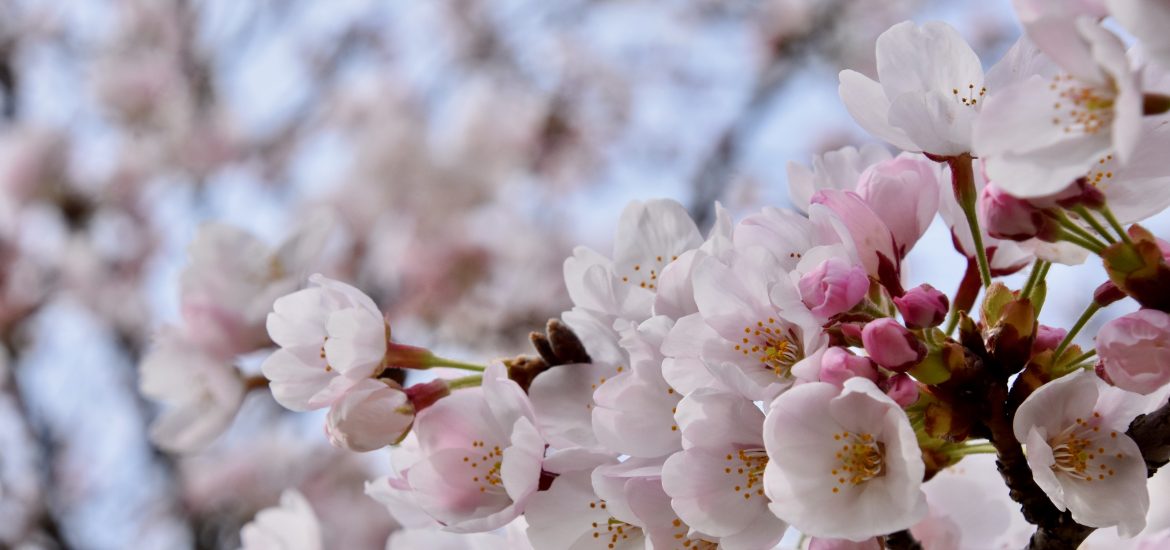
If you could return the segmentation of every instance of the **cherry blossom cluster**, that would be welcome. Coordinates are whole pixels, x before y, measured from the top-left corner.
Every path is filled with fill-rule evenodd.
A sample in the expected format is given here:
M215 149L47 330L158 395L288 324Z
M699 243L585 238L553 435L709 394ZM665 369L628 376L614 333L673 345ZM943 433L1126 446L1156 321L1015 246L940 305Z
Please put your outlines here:
M183 286L185 327L165 332L144 368L145 391L179 406L157 429L180 441L207 441L234 413L244 382L231 391L212 379L156 388L145 374L173 363L165 354L213 354L218 360L275 343L261 369L275 400L292 411L328 408L324 428L332 444L361 453L392 446L394 473L366 486L402 526L389 545L443 540L457 547L772 549L800 533L811 548L966 548L1021 544L1006 520L980 531L964 527L972 511L929 490L981 454L995 454L1001 477L995 489L1017 501L996 505L1035 526L1028 543L1033 548L1076 547L1097 528L1115 528L1116 536L1165 543L1168 532L1145 530L1151 500L1146 478L1170 457L1170 245L1137 223L1170 206L1170 167L1163 157L1170 141L1170 46L1165 35L1170 9L1164 3L1127 1L1061 3L1020 0L1015 6L1027 33L989 70L953 28L940 23L894 25L876 41L877 81L852 70L840 73L840 98L859 125L891 146L847 147L789 167L791 209L766 208L735 222L723 208L705 238L682 205L665 199L630 203L622 213L609 254L579 246L564 263L564 280L573 307L531 339L537 354L470 364L396 341L387 316L361 290L320 275L309 277L310 287L291 292L297 264L277 252L248 248L234 264L249 286L198 270L201 255L221 253L213 230L197 241ZM951 296L928 283L906 288L905 259L938 216L948 228L967 274ZM1082 297L1086 312L1068 329L1040 324L1050 265L1083 263L1101 261L1109 278ZM317 520L303 498L291 493L243 532L246 547L320 548ZM1090 348L1073 343L1097 311L1124 299L1141 308L1103 324ZM471 371L468 377L423 379L434 366ZM1031 268L1019 289L995 279ZM1118 25L1138 40L1132 49L1114 30Z

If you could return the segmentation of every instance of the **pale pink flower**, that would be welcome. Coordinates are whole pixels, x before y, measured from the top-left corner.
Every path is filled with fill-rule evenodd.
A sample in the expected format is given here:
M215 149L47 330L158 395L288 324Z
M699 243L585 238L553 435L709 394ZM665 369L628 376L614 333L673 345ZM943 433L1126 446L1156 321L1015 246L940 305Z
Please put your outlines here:
M768 462L761 430L765 416L754 403L735 394L709 390L700 390L689 395L680 402L676 416L683 434L684 450L674 454L662 465L662 486L671 498L671 506L683 521L700 532L719 538L721 547L747 549L772 547L778 542L788 526L768 510L768 500L764 494L763 480L764 468Z
M399 442L410 429L413 422L415 409L402 389L396 382L378 379L363 379L351 387L334 402L326 418L326 432L332 444L338 447L358 452L368 452Z
M729 264L709 256L698 259L694 271L695 297L703 323L694 323L686 317L676 324L662 345L664 354L672 357L672 351L687 349L698 352L707 369L721 384L754 400L770 400L794 382L793 369L803 361L813 361L829 340L820 326L800 301L798 293L785 273L776 267L774 257L764 250L756 248L732 255ZM689 391L675 384L675 376L667 374L668 369L664 364L664 374L673 387L685 393Z
M263 374L271 380L271 388L274 398L286 408L299 411L321 408L329 405L350 387L363 379L376 376L384 366L389 329L381 313L372 300L358 289L318 274L310 277L313 286L276 299L267 321L268 334L279 347L262 365Z
M692 277L694 261L700 254L712 255L718 258L724 258L733 251L733 227L730 215L720 203L715 202L716 218L706 240L696 249L686 251L664 268L658 276L656 293L653 309L655 315L666 316L672 319L677 319L698 312L694 299L693 282Z
M746 250L756 247L769 251L775 258L781 269L792 270L798 265L804 254L816 244L813 225L805 217L789 209L780 209L772 207L765 207L760 212L747 216L734 227L733 239L735 250ZM718 256L722 260L727 260L726 256Z
M639 322L650 316L659 278L665 267L685 252L700 246L703 240L697 228L682 205L672 200L655 200L644 203L634 200L623 211L616 231L612 260L586 247L578 247L564 265L566 288L575 306Z
M1025 546L1035 527L1024 520L1018 504L1010 498L995 464L995 456L990 453L965 456L960 462L941 471L923 485L930 511L928 516L913 526L910 531L926 548L944 550L960 550L1013 549Z
M1130 537L1144 529L1150 497L1146 485L1146 466L1138 447L1125 431L1134 417L1147 411L1152 400L1109 386L1092 372L1077 371L1040 387L1018 409L1013 425L1016 437L1026 445L1028 462L1036 482L1058 509L1070 511L1074 520L1084 525L1098 528L1116 526L1121 536Z
M154 345L139 365L139 387L144 396L165 403L164 412L151 424L150 438L163 449L180 452L192 452L200 450L225 431L234 419L245 394L244 380L237 370L227 359L210 355L188 339L186 335L171 327L164 327L156 337Z
M851 309L866 296L870 285L869 279L864 268L854 265L843 259L834 257L825 260L814 270L803 275L797 284L803 302L818 319L825 320Z
M240 531L242 550L321 550L322 544L320 526L312 508L304 497L297 490L289 489L282 494L279 505L261 510L252 522L245 525Z
M265 319L276 299L295 290L306 268L319 253L331 228L331 221L320 217L311 217L307 224L275 250L246 231L225 224L207 224L201 227L188 249L189 262L180 276L180 301L185 330L194 342L214 354L226 356L249 352L268 346L270 342L265 326Z
M596 455L583 459L575 459L567 468L557 464L559 458L555 455L547 461L549 470L558 474L547 491L542 491L533 496L526 509L524 516L528 523L527 536L536 550L551 550L563 548L585 548L592 547L631 550L645 548L645 537L639 525L631 523L633 514L622 506L614 506L596 492L592 481L594 469L609 464L618 464L614 456Z
M862 340L866 351L870 358L880 365L888 369L901 372L912 367L921 361L926 356L926 349L923 343L912 333L892 318L882 318L867 323L862 330Z
M1109 321L1099 330L1096 340L1096 348L1105 371L1114 385L1123 389L1143 394L1156 392L1170 382L1170 315L1157 310L1143 309Z
M858 148L848 146L813 157L811 170L803 165L790 160L787 166L789 185L789 194L792 204L803 213L808 211L811 197L818 191L824 189L855 190L861 175L871 165L893 158L888 150L880 145L871 143Z
M938 164L919 155L904 154L895 158L872 165L860 175L856 191L890 230L898 255L904 257L925 232L938 212L940 168Z
M769 460L764 474L764 484L772 512L800 531L816 537L837 538L860 541L906 528L921 520L927 513L926 501L921 489L925 468L915 434L904 411L868 379L857 377L845 381L843 389L827 383L810 383L797 386L782 394L771 404L764 425L764 440Z
M985 94L983 70L979 58L955 30L944 23L932 22L920 26L908 21L893 26L877 38L876 49L878 82L849 69L840 73L840 96L853 118L867 131L906 151L922 151L939 155L955 155L971 151L971 127L982 106Z
M622 344L630 353L632 369L620 373L597 388L593 394L592 427L597 439L606 449L635 457L661 457L682 449L681 438L673 413L682 395L666 382L662 374L663 357L660 348L673 323L667 317L659 316L647 320L637 327L629 326L622 331Z
M420 459L404 472L413 502L452 532L472 532L492 530L507 524L519 515L538 487L546 443L538 429L532 407L522 389L508 378L503 364L493 363L484 374L482 389L461 389L417 414L415 426L420 448Z
M890 229L882 219L859 194L851 191L823 190L814 195L810 209L810 219L817 231L817 241L823 244L841 243L854 261L864 267L869 276L882 281L884 275L898 275L900 268L901 254Z
M1098 160L1113 152L1124 165L1132 158L1142 132L1142 97L1137 75L1130 65L1121 40L1088 16L1076 20L1074 31L1029 36L1067 72L1048 78L1036 75L1011 85L989 98L975 128L976 150L984 160L988 177L1014 196L1028 198L1055 194L1089 171Z

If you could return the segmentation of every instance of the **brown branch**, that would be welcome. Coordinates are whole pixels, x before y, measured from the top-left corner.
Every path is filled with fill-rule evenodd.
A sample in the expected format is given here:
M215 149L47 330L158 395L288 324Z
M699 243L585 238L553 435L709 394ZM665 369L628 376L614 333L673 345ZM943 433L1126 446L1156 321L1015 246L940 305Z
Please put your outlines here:
M892 533L883 537L883 545L886 550L922 550L923 546L912 534L908 529Z

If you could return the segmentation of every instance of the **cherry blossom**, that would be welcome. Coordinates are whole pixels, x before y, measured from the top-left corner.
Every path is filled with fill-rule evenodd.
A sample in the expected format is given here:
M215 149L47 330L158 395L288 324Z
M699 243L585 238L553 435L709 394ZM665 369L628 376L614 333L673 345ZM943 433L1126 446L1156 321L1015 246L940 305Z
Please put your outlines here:
M802 532L813 536L858 541L906 528L921 520L927 514L927 504L921 489L924 466L913 429L901 408L866 378L856 377L845 381L843 388L825 383L809 383L792 388L773 401L765 419L763 436L768 459L764 477L764 486L772 512Z
M314 286L277 299L267 321L268 332L274 342L282 347L263 362L262 371L270 379L274 398L288 409L307 410L328 406L349 388L363 379L375 376L384 365L389 329L379 310L370 298L357 289L343 283L314 274L310 279Z
M987 90L984 86L984 75L979 58L955 30L944 23L932 22L920 26L904 21L892 27L879 37L876 44L878 81L851 70L840 72L840 97L852 116L864 129L903 150L914 152L923 151L937 155L956 155L971 151L972 126L983 105Z
M282 493L279 506L261 510L253 521L242 528L240 533L243 550L318 550L323 548L320 529L316 515L306 499L298 491L290 489Z
M189 452L201 449L225 431L235 417L245 394L245 384L241 375L227 358L210 355L177 329L169 327L163 329L157 336L153 347L139 366L139 388L145 396L164 403L166 408L150 429L151 440L166 449L179 452Z
M418 506L450 530L458 532L476 532L499 528L518 516L537 489L546 442L537 427L531 404L521 388L508 379L502 364L490 365L484 374L482 389L461 390L423 410L416 416L415 429L418 435L421 458L403 474Z
M1134 394L1108 386L1091 372L1079 371L1043 386L1034 393L1018 408L1013 426L1017 438L1027 446L1027 460L1037 484L1060 510L1069 510L1076 522L1095 527L1117 526L1121 536L1131 536L1144 529L1149 500L1146 484L1146 467L1138 446L1125 432L1131 420L1148 404Z
M731 549L765 548L776 545L788 526L769 512L763 484L764 468L768 462L761 430L765 416L752 402L733 394L702 389L689 395L680 402L676 415L684 437L684 450L673 455L663 464L662 477L663 488L671 498L671 505L681 519L698 531L719 538L720 546Z
M1097 337L1097 348L1101 363L1113 384L1123 389L1143 394L1149 394L1163 388L1170 380L1170 347L1166 347L1170 339L1170 315L1156 310L1144 309L1110 321L1099 330Z
M413 423L415 409L399 385L395 382L372 379L363 379L350 388L333 404L327 416L326 431L331 442L336 446L359 452L368 452L396 443L402 439Z

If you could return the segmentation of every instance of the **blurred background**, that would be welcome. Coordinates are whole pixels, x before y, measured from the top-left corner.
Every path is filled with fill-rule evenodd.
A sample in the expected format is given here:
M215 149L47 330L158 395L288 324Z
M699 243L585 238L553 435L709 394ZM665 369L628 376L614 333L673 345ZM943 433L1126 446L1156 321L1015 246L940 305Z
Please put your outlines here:
M362 494L362 482L389 470L387 454L356 455L333 450L321 432L321 415L285 412L262 392L252 392L229 432L204 453L181 457L160 451L145 436L157 406L138 395L136 367L159 327L179 319L179 278L195 228L211 219L239 226L275 246L314 215L330 212L339 222L315 269L367 291L392 316L396 339L477 362L526 351L527 334L568 307L560 265L577 243L608 252L618 214L628 200L671 196L686 205L703 227L710 226L715 199L739 216L765 205L787 205L785 164L825 150L869 141L839 105L837 71L848 67L873 75L873 39L898 20L946 20L959 29L990 66L1019 34L1007 1L823 0L249 0L0 0L0 548L235 548L240 527L288 487L300 487L319 513L330 548L381 548L394 525L384 509ZM935 227L909 260L910 278L950 291L963 267L945 230ZM1102 277L1095 267L1078 280L1057 266L1051 296L1074 295L1050 302L1046 317L1075 318ZM253 373L264 354L240 362Z

